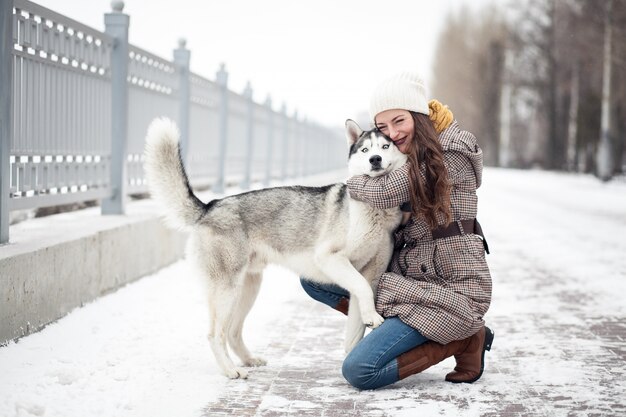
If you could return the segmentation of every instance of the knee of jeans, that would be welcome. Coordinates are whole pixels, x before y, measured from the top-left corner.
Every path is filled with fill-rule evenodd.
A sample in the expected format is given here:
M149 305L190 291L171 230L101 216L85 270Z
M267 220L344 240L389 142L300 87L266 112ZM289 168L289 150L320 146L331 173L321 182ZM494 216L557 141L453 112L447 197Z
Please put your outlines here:
M345 379L354 387L363 390L372 389L371 381L375 375L374 367L355 357L355 355L348 355L344 361L342 367L342 373Z
M301 285L306 293L311 297L315 299L317 299L316 294L319 293L319 289L317 285L313 282L301 276L300 281Z

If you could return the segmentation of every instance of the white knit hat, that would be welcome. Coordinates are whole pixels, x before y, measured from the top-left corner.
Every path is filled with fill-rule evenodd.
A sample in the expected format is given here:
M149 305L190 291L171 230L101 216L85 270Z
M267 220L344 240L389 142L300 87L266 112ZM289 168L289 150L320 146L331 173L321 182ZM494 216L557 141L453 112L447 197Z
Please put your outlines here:
M381 82L375 89L371 97L369 111L371 119L374 120L376 115L383 111L393 109L401 109L429 115L428 101L426 97L426 91L423 79L418 74L411 72L403 72Z

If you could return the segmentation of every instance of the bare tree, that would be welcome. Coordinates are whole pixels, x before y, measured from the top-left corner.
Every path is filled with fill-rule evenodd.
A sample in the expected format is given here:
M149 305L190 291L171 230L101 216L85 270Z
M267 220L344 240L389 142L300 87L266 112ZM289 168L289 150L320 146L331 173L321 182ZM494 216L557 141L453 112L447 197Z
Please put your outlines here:
M605 178L624 171L626 164L626 0L526 0L512 3L501 12L493 8L483 10L476 16L463 9L450 15L440 38L436 55L433 90L436 96L450 105L458 118L481 138L487 162L496 165L502 163L520 167L539 166L550 169L576 170L596 173Z
M499 121L501 82L505 39L507 31L500 11L496 8L487 8L478 12L470 12L466 7L457 12L449 15L439 39L435 60L435 74L432 88L434 97L449 105L458 120L478 137L485 154L485 162L489 165L498 165Z
M611 47L612 41L612 22L611 15L613 0L607 0L605 4L604 33L603 75L601 115L601 121L600 138L597 156L597 174L601 179L606 180L610 179L613 172L610 135L609 131L610 127L611 78L612 58L612 51Z

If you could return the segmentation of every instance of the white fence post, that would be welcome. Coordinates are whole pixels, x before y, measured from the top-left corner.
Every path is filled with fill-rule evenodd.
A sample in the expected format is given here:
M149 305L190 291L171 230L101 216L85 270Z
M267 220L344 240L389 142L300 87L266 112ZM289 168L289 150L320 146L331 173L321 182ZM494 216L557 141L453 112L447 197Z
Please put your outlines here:
M129 50L128 37L130 16L122 13L124 6L124 1L112 1L112 13L105 14L105 32L114 39L111 55L111 131L112 135L111 148L110 175L111 197L102 201L102 214L124 214L125 210L126 166L126 153L128 129L128 85L127 81L128 73Z
M288 155L289 119L286 113L286 105L283 101L281 108L281 113L283 120L283 139L282 143L281 180L284 181L287 177Z
M188 156L189 158L189 131L190 109L190 52L186 47L186 39L180 39L178 43L178 48L174 50L173 56L175 65L179 75L179 117L178 124L180 131L180 145L183 162L189 171Z
M265 179L263 184L266 188L270 185L271 181L273 166L272 167L273 157L274 125L274 113L272 107L272 101L270 96L268 94L265 104L267 112L268 118L267 126L268 130L268 142L266 160L266 164Z
M213 185L213 191L219 194L223 193L225 189L225 165L227 145L228 127L228 74L225 69L225 65L221 64L220 68L216 75L216 81L220 92L219 117L219 122L220 126L219 131L219 161L217 182Z
M7 243L9 239L9 209L10 187L9 179L10 175L10 146L12 131L12 73L13 59L12 55L13 47L13 33L12 29L13 13L13 1L4 1L0 3L0 244Z
M328 144L326 148L327 152L325 167L326 171L332 168L334 168L334 164L336 159L333 154L335 147L334 145ZM316 134L317 133L318 137L323 138L322 133L318 127Z
M241 184L241 188L244 190L250 189L252 165L253 146L254 124L254 103L252 99L253 93L250 82L247 82L243 95L246 100L246 141L246 148L245 171L244 178Z
M309 154L308 149L309 149L308 136L308 118L305 116L302 122L301 127L300 133L301 147L301 176L306 176L309 172L311 164L315 159L316 155L320 150L315 150Z
M294 178L298 176L299 164L299 156L300 142L299 129L298 110L296 109L293 116L293 131L292 142L294 147L293 152L293 163L294 165L290 177Z

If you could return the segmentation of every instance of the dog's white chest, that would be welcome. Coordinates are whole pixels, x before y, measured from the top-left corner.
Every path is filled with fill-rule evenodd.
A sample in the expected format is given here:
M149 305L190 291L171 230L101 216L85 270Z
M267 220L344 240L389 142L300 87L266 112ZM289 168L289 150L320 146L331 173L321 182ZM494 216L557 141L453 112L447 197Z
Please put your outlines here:
M392 239L391 234L399 224L401 220L401 213L398 209L382 210L374 208L362 202L351 200L349 210L349 227L347 245L354 255L362 254L366 257L371 256L368 249L376 250L382 245L386 245L391 244Z

